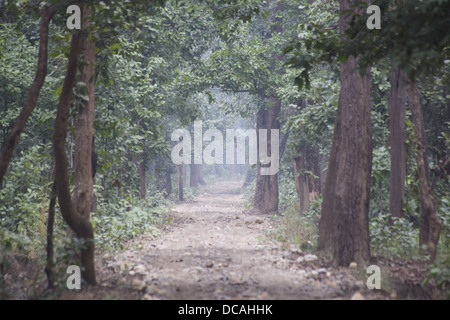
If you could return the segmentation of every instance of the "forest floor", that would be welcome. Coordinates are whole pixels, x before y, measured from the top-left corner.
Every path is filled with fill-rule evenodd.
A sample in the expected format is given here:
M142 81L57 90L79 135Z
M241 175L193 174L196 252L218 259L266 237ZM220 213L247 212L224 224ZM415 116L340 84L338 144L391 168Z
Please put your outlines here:
M203 188L194 200L178 203L172 207L166 218L170 223L165 225L160 237L142 236L127 243L125 250L113 255L105 254L97 257L98 276L101 286L96 289L67 292L63 295L62 299L95 299L99 298L124 299L313 299L390 299L392 295L380 290L369 290L366 285L367 274L359 268L333 268L315 255L278 242L270 235L278 221L269 215L261 214L257 211L244 208L244 196L241 190L242 181L226 181L214 183Z

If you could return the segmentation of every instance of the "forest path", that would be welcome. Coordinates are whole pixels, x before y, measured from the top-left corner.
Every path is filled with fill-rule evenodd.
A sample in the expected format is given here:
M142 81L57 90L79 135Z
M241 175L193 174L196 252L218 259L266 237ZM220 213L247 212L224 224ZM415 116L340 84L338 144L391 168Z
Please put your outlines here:
M348 298L358 290L364 289L365 283L350 274L348 270L346 274L336 272L331 268L323 268L318 265L317 257L294 248L284 249L269 237L267 231L274 228L274 220L268 215L244 208L244 197L241 191L242 181L224 181L206 186L194 200L180 203L172 207L168 215L173 221L162 235L155 239L151 237L141 237L130 242L124 251L112 257L107 256L102 262L111 271L122 276L118 284L129 285L142 292L141 298L146 299L313 299L323 299ZM102 282L109 282L108 277L104 273Z

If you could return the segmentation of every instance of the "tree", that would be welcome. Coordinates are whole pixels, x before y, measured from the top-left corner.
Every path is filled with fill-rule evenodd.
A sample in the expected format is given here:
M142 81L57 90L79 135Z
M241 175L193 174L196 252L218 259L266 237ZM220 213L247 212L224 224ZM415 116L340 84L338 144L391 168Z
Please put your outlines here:
M32 84L29 90L27 98L21 112L14 125L2 150L0 158L0 186L1 186L9 164L12 158L21 134L25 127L27 121L36 106L40 91L44 83L47 74L48 52L48 43L49 25L60 4L54 4L49 6L45 4L41 10L41 16L39 40L39 53L37 70Z
M358 67L358 56L349 56L347 60L342 64L340 73L341 87L334 133L323 198L321 217L319 228L319 248L332 251L336 265L346 266L353 261L362 264L368 263L370 256L368 218L372 152L372 132L370 112L370 90L369 81L370 71L368 67L362 74L354 69ZM338 23L342 33L347 29L350 19L348 15L342 14ZM341 14L352 8L353 1L341 0L340 5Z
M278 186L278 173L271 175L261 175L261 168L267 166L267 165L258 164L257 169L257 176L254 199L254 206L263 213L274 213L278 212L278 203L279 199ZM271 129L275 129L279 130L280 128L279 116L281 111L281 102L278 98L268 99L268 106L260 108L257 113L256 126L257 132L262 129L267 129L267 132L271 132ZM273 138L269 137L267 139L267 150L268 154L273 154L273 148L271 142ZM258 155L259 153L259 134L258 137Z
M403 210L405 190L406 168L406 150L405 146L406 132L406 122L405 113L407 82L407 77L404 71L397 69L391 73L391 88L389 105L390 109L389 116L390 146L390 193L390 210L391 216L400 218L404 216Z
M69 116L72 97L72 91L75 84L78 60L82 43L82 32L75 32L72 37L69 60L66 74L57 109L53 140L53 145L55 157L56 189L58 200L63 218L74 232L78 238L84 241L85 246L81 252L81 263L83 267L83 278L89 284L96 284L94 257L94 232L93 227L87 216L77 210L70 194L68 164L67 156L65 152L65 140L67 129L67 121Z
M95 50L94 29L91 20L93 10L91 6L87 6L84 12L84 16L85 22L83 26L84 36L81 54L81 59L83 67L80 78L81 87L77 88L80 92L77 101L78 106L76 139L75 160L75 169L73 199L77 212L89 220L93 190L92 158L93 150L94 109L95 97L95 82L96 78L95 65Z
M421 206L420 228L419 241L420 245L427 245L431 255L431 261L435 261L442 223L439 218L437 208L437 204L432 191L428 173L427 171L429 168L427 158L427 147L422 114L419 101L420 97L416 81L410 81L409 90L411 96L410 103L415 134L415 141L417 146L416 157L418 172L420 190Z

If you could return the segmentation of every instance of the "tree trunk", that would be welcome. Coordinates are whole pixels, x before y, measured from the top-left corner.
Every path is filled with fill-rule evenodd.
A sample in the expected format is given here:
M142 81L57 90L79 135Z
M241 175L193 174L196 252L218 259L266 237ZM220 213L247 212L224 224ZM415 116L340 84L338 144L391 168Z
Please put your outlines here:
M55 270L54 265L54 255L53 236L53 232L55 215L56 193L56 182L54 174L54 167L53 170L52 177L53 181L50 197L47 224L47 239L46 252L47 254L45 271L47 276L48 284L48 289L53 289L56 278Z
M183 168L182 167L183 180L182 178L183 187L186 187L187 180L187 176L188 166L187 164L182 164Z
M199 164L191 164L190 167L190 187L194 187L195 188L199 187L200 166Z
M140 187L139 186L140 194L140 199L145 199L146 197L146 167L147 165L145 153L143 152L140 160L139 167Z
M58 105L54 129L53 144L55 159L56 185L58 200L63 218L70 227L76 234L77 238L84 240L85 244L81 252L82 276L87 283L92 285L96 284L94 256L94 232L93 227L87 216L83 215L76 210L70 194L68 164L68 160L65 151L65 139L67 131L67 123L70 113L70 106L72 98L72 91L76 80L76 76L80 46L82 45L82 36L81 32L76 32L72 37L69 60L65 78ZM92 140L88 140L90 146Z
M159 192L163 193L164 197L168 197L172 194L171 167L166 165L166 163L165 159L159 156L157 156L155 164L156 185Z
M222 172L221 165L217 164L214 165L215 173L216 177L220 177L222 176Z
M180 201L184 201L183 186L184 188L183 175L183 164L179 164L181 165L178 165L178 181L179 199Z
M199 165L199 172L198 181L200 185L206 185L206 182L204 181L203 174L203 170L202 165Z
M442 223L439 219L437 204L430 186L428 171L427 150L427 146L422 113L420 107L420 98L417 84L414 79L409 83L410 95L410 105L415 135L415 142L417 145L417 153L416 158L419 180L419 187L421 202L420 231L419 236L419 242L420 246L427 245L430 253L431 261L435 261Z
M261 166L266 167L258 162L257 167L257 176L254 199L254 207L263 213L278 213L279 194L278 191L278 173L271 175L261 175ZM277 97L276 93L277 85L273 90L269 99L263 94L263 101L268 101L269 106L266 105L259 109L256 116L256 126L258 146L258 158L259 156L259 129L267 129L268 133L267 145L267 150L268 154L272 154L271 137L271 129L280 129L280 124L279 119L281 112L281 102ZM283 1L272 1L271 15L273 16L273 22L266 37L271 38L274 33L283 34L283 18L279 13L285 11L285 5ZM277 62L282 61L283 57L275 50L272 54L271 69L275 71L277 67Z
M300 204L300 214L302 215L309 210L310 206L309 190L308 177L307 175L303 173L305 169L304 161L304 157L295 157L294 160L294 165L295 183L296 189Z
M74 183L73 200L77 212L88 219L90 216L91 205L93 193L93 173L92 169L93 139L94 113L95 85L95 40L86 33L82 48L81 57L84 66L80 77L80 81L86 84L87 92L80 92L84 95L87 94L89 101L80 101L78 105L77 128L75 141L75 168ZM85 16L87 20L84 26L88 31L90 27L89 19L92 14L92 6L86 7Z
M390 135L390 208L391 217L404 217L403 208L405 188L406 166L406 157L405 146L406 132L405 113L407 78L403 70L397 69L392 73L391 78L390 107L389 125Z
M366 264L370 258L368 217L370 184L372 161L372 132L370 110L370 98L369 67L365 72L365 76L361 75L357 66L357 58L350 56L346 62L341 64L340 78L341 86L336 120L323 199L321 218L319 226L319 249L331 251L336 265L341 266L347 266L354 261L362 265ZM350 10L355 1L340 0L340 12ZM340 15L340 28L342 32L347 28L349 16Z
M280 164L281 162L282 156L283 156L286 149L287 142L289 135L289 130L284 134L283 134L281 139L280 142L279 162Z
M164 195L166 198L170 196L172 193L172 184L171 169L167 168L164 175L165 176L165 180L164 191L165 189Z
M271 175L261 175L260 172L262 166L269 166L258 164L257 169L257 177L254 200L254 207L263 213L274 213L278 212L278 203L279 199L278 188L278 173ZM281 102L275 99L271 99L270 106L266 109L261 107L257 114L257 133L261 129L267 129L268 136L267 141L268 144L267 149L268 154L272 154L271 145L271 129L280 129L280 126L278 118L281 110ZM258 155L259 153L259 134L257 134L258 148Z
M40 91L44 83L47 74L48 54L48 42L49 24L56 11L58 5L55 4L50 6L44 5L41 10L39 50L38 55L38 63L37 70L23 107L4 145L0 158L0 187L3 183L3 179L13 155L21 134L25 127L27 121L36 106Z
M248 166L247 169L246 175L243 186L244 188L250 185L254 180L255 179L257 170L256 169L251 167L252 166Z
M300 214L303 214L309 210L311 206L311 201L317 197L319 183L315 177L319 175L319 171L318 158L315 149L309 146L305 146L301 148L300 157L294 158L294 169L296 190L300 201Z

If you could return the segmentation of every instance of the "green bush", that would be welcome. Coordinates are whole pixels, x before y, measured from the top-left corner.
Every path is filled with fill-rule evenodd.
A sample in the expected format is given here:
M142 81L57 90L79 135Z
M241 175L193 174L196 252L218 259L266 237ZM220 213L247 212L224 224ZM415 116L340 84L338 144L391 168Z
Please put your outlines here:
M434 282L437 287L441 290L448 300L450 297L450 255L447 254L445 258L436 262L428 267L429 271L427 277L423 280L422 285L425 286L433 282Z
M322 198L320 197L312 202L310 210L301 215L298 201L296 202L285 210L282 217L280 227L274 230L273 236L279 241L291 243L304 250L314 251L317 247L318 231L318 226L320 218L320 214Z
M157 225L161 223L161 216L165 209L163 206L164 202L164 198L160 193L143 200L135 200L134 198L122 199L116 202L109 202L99 203L97 212L93 213L91 217L91 221L95 229L96 244L101 248L108 249L118 248L122 249L126 241L144 233L149 232L155 235L158 234L158 230Z
M369 224L371 249L373 254L392 257L407 258L419 258L418 254L419 250L418 237L418 230L414 228L412 223L403 218L392 218L387 214L380 214L370 220ZM389 223L391 218L393 223Z

